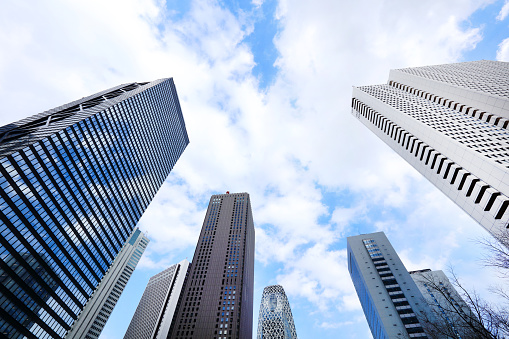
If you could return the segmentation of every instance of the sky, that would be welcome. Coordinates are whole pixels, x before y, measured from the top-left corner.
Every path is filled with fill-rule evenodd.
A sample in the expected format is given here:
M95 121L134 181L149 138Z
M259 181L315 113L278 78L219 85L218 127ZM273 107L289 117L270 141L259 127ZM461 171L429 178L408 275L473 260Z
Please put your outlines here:
M266 285L282 284L289 298L299 338L367 338L370 332L348 272L346 258L346 237L383 230L409 270L453 268L466 287L489 299L488 286L501 281L494 272L482 266L480 260L486 252L475 240L488 235L482 228L352 116L350 106L352 86L386 83L390 69L484 59L509 61L509 2L501 0L355 1L257 0L247 1L111 0L105 1L21 0L4 2L0 14L0 126L123 83L148 81L173 76L191 142L138 224L151 241L100 337L122 339L150 276L187 257L191 261L210 196L225 191L250 193L256 234L254 309L253 327L255 332L262 290Z

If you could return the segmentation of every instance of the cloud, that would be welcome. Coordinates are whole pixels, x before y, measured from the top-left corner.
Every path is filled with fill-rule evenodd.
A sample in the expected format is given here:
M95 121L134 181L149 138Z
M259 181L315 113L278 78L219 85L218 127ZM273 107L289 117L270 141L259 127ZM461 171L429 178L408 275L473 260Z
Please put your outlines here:
M496 60L501 61L509 62L509 38L505 38L498 46L498 49L496 55Z
M346 325L351 325L355 323L351 321L347 321L345 322L338 322L334 323L328 322L322 322L319 326L326 329L337 329L345 326Z
M503 21L509 14L509 1L506 0L504 4L496 18L499 21Z

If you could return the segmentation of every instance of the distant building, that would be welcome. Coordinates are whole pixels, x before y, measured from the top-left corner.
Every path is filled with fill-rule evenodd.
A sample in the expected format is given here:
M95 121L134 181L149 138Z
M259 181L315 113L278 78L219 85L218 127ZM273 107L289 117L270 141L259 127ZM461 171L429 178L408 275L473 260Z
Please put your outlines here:
M78 318L71 329L66 336L66 339L78 339L82 338L91 339L97 339L102 331L128 281L136 267L149 242L149 240L140 230L136 228L113 262Z
M237 339L252 338L255 233L249 195L245 193L213 195L210 201L189 272L170 331L169 338L176 339L192 338Z
M412 278L418 287L426 303L429 307L431 312L427 312L428 320L434 325L423 323L424 328L428 332L444 332L449 333L451 337L460 337L471 338L476 336L472 332L472 327L465 323L465 319L473 319L477 320L477 318L450 282L446 275L440 270L432 271L428 268L423 270L413 271L409 272Z
M126 333L123 339L166 339L168 335L171 324L189 267L189 262L185 259L179 263L174 265L151 277L130 323Z
M507 231L509 224L509 62L480 61L391 70L387 84L353 88L352 113L373 132L489 232L495 235Z
M282 286L278 285L272 285L264 288L261 301L258 323L257 339L297 339L297 334L289 302Z
M348 268L358 296L374 339L411 338L426 338L427 336L418 318L419 313L429 311L428 307L422 297L421 292L383 232L347 237Z
M136 225L189 142L173 79L162 79L151 82L123 84L13 123L0 127L0 266L3 276L0 290L3 297L0 312L2 335L11 337L64 338L88 302L132 233ZM16 271L7 267L19 267Z

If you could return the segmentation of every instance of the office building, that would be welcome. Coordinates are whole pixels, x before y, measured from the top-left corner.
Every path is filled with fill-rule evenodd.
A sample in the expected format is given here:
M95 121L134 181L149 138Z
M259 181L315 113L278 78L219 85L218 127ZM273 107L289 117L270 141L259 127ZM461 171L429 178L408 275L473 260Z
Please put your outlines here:
M391 70L388 84L353 88L352 113L364 124L481 225L495 236L504 232L509 224L509 62L481 61Z
M189 267L189 262L185 259L179 263L174 265L151 277L125 334L124 339L167 339L171 324Z
M255 234L249 194L245 193L228 194L212 195L207 210L190 269L170 331L170 338L174 339L193 338L236 339L252 338L253 306L254 256Z
M444 337L445 334L452 338L472 338L477 336L473 330L472 324L476 324L481 331L485 331L479 323L478 318L471 310L443 272L442 270L433 271L428 269L409 272L412 278L421 292L423 299L430 309L430 310L421 322L427 333L436 334L431 337Z
M348 268L358 296L374 339L411 338L423 338L427 337L422 326L419 321L418 316L423 312L429 312L429 308L424 301L417 286L392 246L383 232L347 237Z
M123 247L104 276L71 329L66 335L66 339L97 339L105 325L128 281L135 269L150 240L137 228L136 228Z
M0 267L6 276L1 284L0 325L2 335L12 337L63 338L80 314L131 234L141 216L164 181L189 142L173 79L163 79L147 83L134 83L115 87L0 128ZM26 274L34 281L26 284ZM21 267L15 270L8 267Z
M282 286L278 285L272 285L264 288L262 295L258 321L257 339L297 339L297 335L293 318L289 302Z
M13 286L19 283L34 289L38 289L39 285L38 283L23 266L20 265L11 254L8 254L2 263L0 270L0 283L8 289ZM37 261L29 252L20 253L21 258L31 266L34 270L46 283L49 288L54 292L58 286L52 275L45 271L45 268L37 262ZM20 332L8 332L9 324L0 317L0 332L12 339L21 339L24 337ZM24 317L19 319L20 325L29 330L34 323L29 317ZM33 312L37 314L41 311L41 306L34 302L28 302L25 306ZM50 293L44 290L40 290L38 295L44 303L50 299ZM14 314L20 309L13 305L8 305L11 307L3 310L9 314ZM46 260L46 255L41 254L41 259ZM3 295L0 297L3 300L7 297Z

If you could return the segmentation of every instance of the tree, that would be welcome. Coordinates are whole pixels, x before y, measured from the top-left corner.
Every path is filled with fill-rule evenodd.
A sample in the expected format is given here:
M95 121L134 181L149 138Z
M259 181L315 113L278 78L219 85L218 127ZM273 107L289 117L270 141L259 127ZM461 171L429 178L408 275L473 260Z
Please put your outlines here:
M461 283L452 269L450 269L450 280L444 276L444 280L432 274L421 273L419 277L421 284L420 288L430 312L422 312L418 317L429 338L459 338L463 339L478 338L509 338L509 290L506 285L490 287L490 291L498 297L497 303L490 302L484 299L475 291L468 291ZM494 238L485 238L478 240L488 251L488 255L483 260L485 266L495 267L502 278L509 280L509 232L505 232Z

